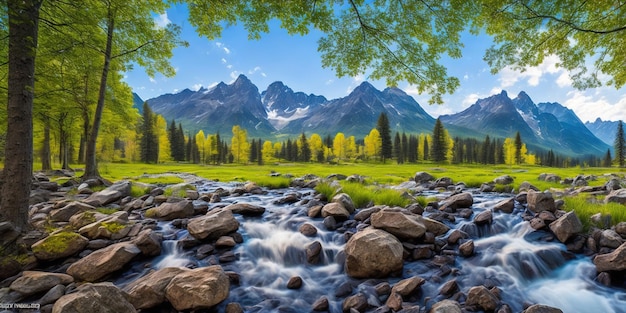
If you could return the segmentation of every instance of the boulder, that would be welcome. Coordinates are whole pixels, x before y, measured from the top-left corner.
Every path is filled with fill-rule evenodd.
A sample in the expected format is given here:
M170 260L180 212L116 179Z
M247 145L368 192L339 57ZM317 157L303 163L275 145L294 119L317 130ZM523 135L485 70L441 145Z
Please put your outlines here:
M76 280L92 282L96 281L122 268L136 256L140 254L141 250L135 245L129 242L120 242L94 252L80 259L74 263L67 269L67 273L74 277Z
M91 210L95 210L94 206L84 203L76 201L73 201L62 207L57 209L53 209L50 213L50 217L51 221L56 221L67 222L75 215L81 212L89 211Z
M456 301L446 299L433 304L429 312L430 313L462 313L461 307L459 303Z
M371 223L373 227L384 230L389 233L401 239L416 239L422 237L426 231L426 227L409 216L409 215L394 209L384 209L371 215Z
M605 198L605 203L613 202L621 204L626 204L626 189L617 189L619 190L614 190L609 193Z
M492 312L496 309L499 303L499 299L484 286L475 286L470 289L467 295L466 306L477 306L481 308L485 311Z
M312 304L312 310L317 312L318 311L328 311L330 304L328 298L324 296L323 296L319 298Z
M76 292L65 295L55 302L51 313L68 313L87 312L110 313L135 313L136 311L132 304L126 299L127 295L117 287L109 282L95 284L87 283L77 288Z
M488 209L481 212L474 217L474 223L477 225L491 224L493 219L492 211Z
M176 202L168 202L162 203L158 206L147 210L145 213L146 217L169 221L171 220L190 217L194 215L194 209L193 202L189 200L183 200Z
M10 289L19 293L23 296L30 296L50 289L57 285L66 285L75 281L71 275L59 273L55 273L36 271L24 271L21 276L11 283L9 287Z
M409 278L404 279L396 283L393 287L391 293L396 293L403 297L407 297L417 292L418 290L426 281L422 278L418 276L414 276Z
M427 183L435 180L435 177L428 173L424 172L417 172L414 176L414 180L416 183L421 184Z
M366 295L362 293L357 293L357 294L347 297L344 301L342 305L342 311L347 313L348 312L353 312L354 309L357 312L365 312L369 305L367 300L368 300Z
M143 255L148 256L156 256L161 254L162 234L156 232L151 229L144 229L130 242L137 246Z
M303 281L301 277L299 276L293 276L288 280L287 287L289 289L299 289L302 287Z
M345 269L348 276L359 278L370 278L385 277L391 274L396 274L401 272L403 267L403 249L402 245L398 239L389 233L379 229L369 227L352 236L347 243L345 249L346 258L345 263Z
M326 218L327 217L331 216L335 218L337 220L345 220L350 216L350 212L344 207L342 203L331 202L323 206L321 212L322 217Z
M474 253L475 246L473 240L468 240L460 245L459 248L459 253L464 257L468 257L473 255Z
M513 177L512 177L509 175L503 175L493 179L493 181L495 184L504 185L508 185L513 183L514 181Z
M436 188L446 188L449 186L453 185L453 180L449 177L441 177L435 181L434 186Z
M303 223L299 228L299 232L305 236L310 237L312 237L316 235L318 230L317 229L316 227L309 223Z
M345 193L339 193L332 198L331 202L336 203L340 203L350 214L354 213L356 209L353 201L349 195Z
M555 204L554 199L551 193L547 192L537 192L530 189L527 194L527 205L529 210L536 213L546 210L546 211L555 212L556 208Z
M175 309L179 311L192 310L208 309L218 304L227 298L229 293L230 283L228 276L226 275L221 266L215 265L213 266L203 267L185 271L175 276L170 282L165 289L166 297Z
M130 195L131 185L131 181L119 181L99 192L96 192L90 195L87 199L83 200L83 202L96 207L101 207L117 201L125 197Z
M79 229L85 226L104 219L110 216L99 212L94 210L89 210L91 211L86 211L73 215L69 220L70 225L75 229Z
M159 305L167 300L165 290L173 278L177 275L188 270L187 268L177 267L167 267L151 272L144 276L133 281L124 288L124 291L128 293L130 303L137 309L148 309Z
M318 241L314 241L306 246L305 250L307 262L310 264L316 264L320 263L321 259L321 253L323 249L322 244Z
M187 227L190 235L199 240L215 240L222 236L235 231L239 229L239 223L235 218L230 210L222 210L215 213L210 212L206 215L194 218L189 220Z
M76 254L83 250L88 244L89 240L77 233L65 231L56 232L32 245L31 249L38 260L46 261L50 261L65 258Z
M105 218L82 227L79 229L79 233L91 239L103 238L116 240L124 237L128 234L132 227L128 219L128 213L124 211L118 211Z
M231 213L238 214L245 216L258 216L262 215L265 211L266 209L263 207L247 203L235 203L227 206L222 209L227 210L233 211Z
M524 309L523 313L563 313L563 311L557 308L539 304L529 306L525 311Z
M519 192L526 192L530 190L537 191L539 191L539 189L535 186L530 183L531 182L525 181L521 183L519 187Z
M444 211L450 210L454 213L457 209L464 208L470 208L473 204L473 198L471 194L472 193L464 192L462 193L456 194L449 197L440 205L439 210Z
M611 229L606 229L601 232L601 234L599 242L600 246L606 247L614 249L619 247L624 241L622 238L615 230Z
M610 253L597 255L593 260L593 262L596 266L597 272L616 271L621 271L626 270L626 243L624 243L616 249Z
M626 238L626 222L621 222L616 225L615 226L615 230L622 238Z
M426 227L426 231L432 233L436 236L445 235L450 229L450 227L436 220L419 215L413 214L408 215L408 216Z
M538 180L549 182L557 182L557 183L561 181L561 177L555 174L549 173L543 173L539 175Z
M514 209L515 200L514 198L510 198L508 199L502 200L497 203L493 208L494 212L496 212L500 211L508 214L512 213Z
M564 243L570 238L579 233L584 229L582 224L574 212L575 211L571 211L566 213L556 220L549 225L550 230L556 235L558 240Z

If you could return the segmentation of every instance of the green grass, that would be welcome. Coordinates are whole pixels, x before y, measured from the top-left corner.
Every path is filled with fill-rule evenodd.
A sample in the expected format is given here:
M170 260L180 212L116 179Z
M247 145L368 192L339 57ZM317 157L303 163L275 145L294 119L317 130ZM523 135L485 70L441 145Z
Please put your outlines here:
M267 176L263 176L265 177L260 177L254 181L257 185L271 189L274 189L285 188L289 187L291 182L291 178L286 177L282 176L273 177Z
M362 208L371 203L378 205L398 206L403 207L409 204L410 200L403 197L399 191L376 186L350 182L340 182L341 187L338 189L333 188L330 184L324 182L320 184L315 188L317 192L325 195L329 200L335 195L340 192L348 194L357 208Z
M604 203L602 200L586 194L580 194L572 197L564 197L563 199L565 203L563 208L567 211L574 211L582 223L586 231L588 231L592 225L591 216L600 212L604 216L611 215L611 226L623 221L626 221L626 206L616 203Z

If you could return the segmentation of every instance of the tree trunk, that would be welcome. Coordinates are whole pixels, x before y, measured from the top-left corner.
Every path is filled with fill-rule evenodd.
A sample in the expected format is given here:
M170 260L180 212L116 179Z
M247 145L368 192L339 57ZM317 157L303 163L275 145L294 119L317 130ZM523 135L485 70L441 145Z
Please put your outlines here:
M9 61L7 115L7 136L0 206L1 210L0 219L11 222L17 231L23 232L29 228L28 215L29 197L32 177L33 145L33 101L35 61L37 43L39 11L41 4L41 0L8 0L7 4L9 20Z
M87 141L85 160L85 172L82 180L93 178L100 178L96 160L96 145L105 101L107 81L108 74L110 66L112 51L112 42L114 31L114 15L111 8L109 8L107 19L107 39L104 57L104 62L99 89L98 100L92 126Z
M43 117L44 131L44 136L42 146L41 155L42 171L48 171L52 170L51 161L50 137L51 126L50 123L50 119L47 115Z

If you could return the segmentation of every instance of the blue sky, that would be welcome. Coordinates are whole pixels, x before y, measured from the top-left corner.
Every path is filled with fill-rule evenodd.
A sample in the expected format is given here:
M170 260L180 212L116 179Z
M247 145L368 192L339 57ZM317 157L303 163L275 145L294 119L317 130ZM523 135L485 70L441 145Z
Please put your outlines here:
M320 55L317 51L317 41L323 34L314 31L306 36L291 36L274 24L269 34L264 34L260 40L248 40L246 31L240 25L225 29L220 39L212 41L199 37L187 20L187 11L185 7L177 6L169 9L163 14L155 17L156 23L162 25L171 22L182 27L182 38L190 43L189 47L175 49L171 62L177 72L176 76L168 78L160 75L150 79L139 66L127 73L126 80L136 93L145 100L167 93L177 93L186 88L196 90L202 87L208 88L220 82L231 83L240 74L244 74L263 92L271 82L281 81L295 91L322 95L330 99L347 96L351 90L368 78L364 76L338 78L331 68L322 68ZM441 61L448 69L448 73L459 78L462 86L453 94L444 96L444 105L428 105L428 94L419 95L414 87L402 82L397 86L414 97L427 112L435 117L444 114L458 113L480 99L505 90L512 99L521 91L525 91L535 103L546 102L558 102L575 111L583 122L592 121L599 117L605 120L626 120L626 88L603 87L581 91L572 88L568 72L554 66L559 60L555 57L547 58L542 65L520 72L506 69L495 75L491 74L487 64L482 59L485 50L490 44L489 36L466 36L462 40L465 45L462 59L446 59ZM381 90L386 87L384 81L368 81Z

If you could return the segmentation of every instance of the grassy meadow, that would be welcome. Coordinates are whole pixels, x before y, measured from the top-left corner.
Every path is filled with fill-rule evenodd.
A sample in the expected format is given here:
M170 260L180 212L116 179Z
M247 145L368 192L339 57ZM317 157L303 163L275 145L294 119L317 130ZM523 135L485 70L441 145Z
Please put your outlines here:
M552 173L564 178L573 178L579 175L592 175L598 178L589 182L591 186L600 186L606 183L608 174L616 174L623 178L626 174L625 169L580 167L564 168L552 168L537 166L445 165L428 163L414 164L347 163L343 164L289 163L265 165L238 165L230 164L217 166L179 163L153 164L101 163L99 167L101 176L111 181L126 179L144 183L165 185L183 182L178 176L167 174L190 173L207 179L226 182L255 182L260 185L271 188L287 187L290 182L289 176L296 177L312 174L323 177L333 174L342 174L347 176L357 174L365 177L365 188L362 184L341 182L342 191L351 195L357 206L363 206L369 203L404 206L409 202L397 192L380 187L387 185L395 185L411 180L416 172L425 171L437 178L450 176L454 183L463 182L469 187L478 187L483 183L490 182L495 178L502 175L509 175L515 179L512 187L516 190L522 182L527 181L542 190L552 190L555 195L569 187L556 182L539 181L538 176L542 173ZM603 199L585 195L574 197L566 197L564 210L574 210L586 227L590 226L590 216L597 213L612 216L612 224L626 220L626 206L618 204L603 204ZM330 196L338 191L323 183L317 190ZM271 176L272 173L280 173L280 176ZM425 202L424 198L417 201Z

